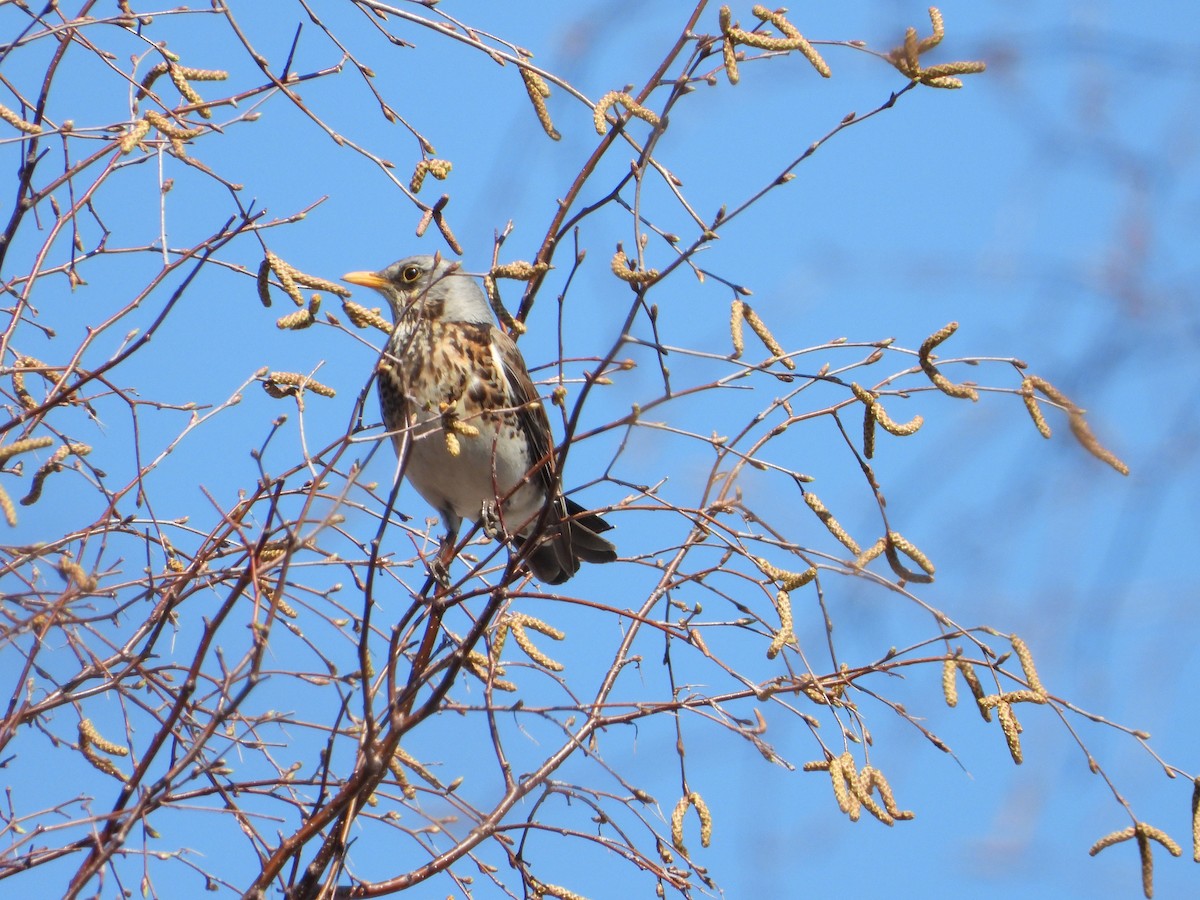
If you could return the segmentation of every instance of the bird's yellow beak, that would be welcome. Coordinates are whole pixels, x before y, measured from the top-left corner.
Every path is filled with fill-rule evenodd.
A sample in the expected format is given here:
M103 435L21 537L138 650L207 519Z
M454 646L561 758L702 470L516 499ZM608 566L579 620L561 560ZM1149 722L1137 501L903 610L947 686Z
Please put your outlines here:
M346 274L342 276L342 280L353 284L378 290L387 288L390 284L387 280L372 272L364 271L354 271Z

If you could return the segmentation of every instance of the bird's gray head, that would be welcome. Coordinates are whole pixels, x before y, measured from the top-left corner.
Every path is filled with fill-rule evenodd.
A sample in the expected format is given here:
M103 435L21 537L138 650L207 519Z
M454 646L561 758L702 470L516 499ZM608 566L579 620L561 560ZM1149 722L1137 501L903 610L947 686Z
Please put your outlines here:
M397 321L406 317L437 319L453 322L492 323L493 319L486 297L474 279L458 272L459 264L427 255L418 255L402 259L377 272L357 271L344 275L343 280L356 285L373 288L387 299Z

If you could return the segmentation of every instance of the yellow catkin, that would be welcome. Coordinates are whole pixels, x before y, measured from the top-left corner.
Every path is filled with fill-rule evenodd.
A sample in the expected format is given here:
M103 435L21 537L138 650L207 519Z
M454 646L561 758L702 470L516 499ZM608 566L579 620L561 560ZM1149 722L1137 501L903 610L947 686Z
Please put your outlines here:
M1136 827L1140 833L1162 845L1173 856L1178 857L1182 855L1182 848L1170 836L1160 829L1145 822L1139 822Z
M263 563L270 563L278 560L284 557L289 552L289 541L285 540L267 542L261 549L258 554L259 561Z
M488 656L493 666L498 664L506 642L508 631L508 626L506 620L502 620L496 627L489 650Z
M393 774L400 789L406 799L411 800L415 799L417 795L417 790L408 780L406 775L403 769L397 760L393 757L388 763L389 768Z
M222 81L227 80L229 76L227 71L223 70L205 69L183 66L176 67L181 74L190 81Z
M169 65L167 71L177 90L190 104L199 105L203 103L203 99L190 84L181 66ZM196 111L203 117L210 118L212 113L202 108Z
M863 568L886 551L887 541L885 537L881 537L870 547L857 556L853 564L854 567L859 569Z
M443 237L454 252L460 255L464 252L457 239L439 208L435 208L433 212L433 219ZM448 198L449 195L443 195L443 199Z
M903 46L894 49L887 54L887 58L897 70L912 80L936 88L958 89L962 87L962 81L956 75L981 73L986 70L986 63L979 61L959 61L923 68L920 64L920 55L940 44L944 36L944 24L939 10L935 7L929 7L929 13L933 32L929 37L918 39L916 28L907 28Z
M779 38L756 32L748 32L736 27L729 30L728 37L732 42L759 49L777 52L784 52L795 49L799 49L799 45L796 41L786 38Z
M1019 736L1022 729L1009 703L1002 701L996 706L998 716L1010 754L1014 762L1019 766L1023 761L1023 754Z
M848 815L852 821L857 821L860 815L860 802L853 792L853 783L861 784L855 771L853 758L847 753L842 756L829 759L806 762L802 766L803 771L825 771L830 774L833 791L840 810ZM848 778L847 767L850 774Z
M86 592L94 590L97 585L97 580L86 572L86 570L69 556L64 554L56 564L56 568L65 580L73 584L79 589Z
M931 576L935 574L935 568L922 551L897 532L890 532L888 538L893 547L914 561L927 574Z
M1104 462L1123 475L1128 475L1130 471L1129 467L1113 453L1103 446L1091 431L1081 411L1076 410L1071 412L1068 419L1070 430L1080 444L1090 453L1098 459Z
M283 289L293 301L297 307L303 307L305 302L294 276L298 271L275 254L268 250L266 256L272 270L277 276Z
M817 496L810 491L805 493L805 502L818 517L833 536L857 557L862 553L861 548L850 536L843 527L832 515Z
M34 474L28 494L20 501L22 505L29 506L37 502L41 495L45 480L49 475L62 470L62 464L68 455L73 453L78 456L85 456L91 451L91 447L85 444L63 444L38 469Z
M298 287L307 287L315 290L328 292L344 298L351 296L351 290L340 284L317 276L302 272L270 251L267 251L267 259L275 272L280 278L282 283L287 279L296 287L298 296ZM304 305L302 296L297 305ZM295 297L289 289L289 295Z
M1142 830L1139 823L1135 828L1135 837L1139 851L1144 897L1153 898L1153 856L1148 837Z
M1193 858L1194 862L1200 863L1200 775L1194 778L1191 808L1191 817L1193 846Z
M465 667L481 681L498 690L513 692L517 690L516 685L501 678L505 673L505 668L478 651L471 651L464 661Z
M0 508L3 512L5 520L10 527L15 527L18 522L15 507L11 498L5 489L0 484Z
M316 321L310 308L303 308L277 319L276 324L277 328L284 330L301 330L310 327Z
M986 64L978 61L958 61L922 68L920 74L922 83L929 84L936 87L952 87L957 88L962 86L961 80L953 76L981 73L986 70ZM938 84L934 83L942 80L955 82L952 84Z
M174 123L170 118L152 110L148 110L145 114L145 120L157 130L167 137L179 140L187 140L195 138L205 133L207 129L202 127L190 128L183 128Z
M196 111L201 117L208 119L212 117L212 110L189 82L194 81L220 81L228 78L228 73L222 70L209 70L177 65L168 65L167 71L180 94L191 104L198 107ZM144 90L147 82L143 80Z
M991 722L991 715L989 710L981 701L985 700L986 694L972 664L968 661L960 657L955 660L957 666L974 697L982 717L986 721Z
M774 659L783 648L790 643L795 643L795 638L793 620L789 594L787 590L778 590L776 597L776 607L781 623L780 627L768 648L766 654L768 659Z
M625 252L619 248L612 259L611 264L611 270L619 278L631 284L637 285L646 284L653 281L659 277L659 273L657 269L634 270L630 268Z
M958 668L955 659L948 656L943 662L942 673L942 685L945 701L949 707L956 707L958 702L957 685L957 674Z
M821 56L791 23L783 15L784 10L776 11L770 10L761 5L755 5L751 12L762 21L775 25L786 37L778 38L729 26L728 17L722 14L722 30L728 44L740 43L749 46L770 51L799 51L823 77L831 77L831 71Z
M723 63L727 78L731 85L739 84L740 76L738 68L736 46L726 27L722 42L722 49ZM722 13L728 12L728 7L722 7ZM727 20L729 16L723 16Z
M1089 855L1094 856L1103 850L1118 843L1128 840L1134 837L1136 832L1134 825L1122 830L1112 832L1104 836L1095 842L1089 850Z
M916 817L912 811L901 810L897 807L892 789L881 771L873 767L867 766L862 770L860 777L866 790L876 789L889 815L896 820L911 820Z
M109 741L101 736L89 719L82 719L78 726L78 733L81 744L93 744L98 750L111 755L126 756L130 753L127 748Z
M743 332L744 314L744 301L739 297L735 297L732 302L731 307L730 327L733 350L732 358L737 359L741 357L744 351L744 336Z
M258 268L256 276L256 286L259 298L264 307L271 308L272 302L270 295L270 280L271 264L269 258L264 258Z
M724 5L719 8L718 16L719 18L719 24L722 34L727 33L731 26L732 16L730 6Z
M151 67L141 81L139 89L135 96L135 99L141 100L149 91L157 79L168 71L169 67L168 63L164 62L160 62Z
M54 438L47 436L46 437L28 438L16 441L0 448L0 465L4 464L11 458L23 453L46 447L54 443Z
M414 193L419 192L424 182L426 175L430 174L438 180L446 180L452 169L452 162L442 159L422 159L417 164L410 182L410 190Z
M147 119L143 118L134 123L129 132L123 135L118 143L119 150L122 155L127 154L133 150L146 136L149 132L151 127L150 123Z
M39 367L43 364L30 357L18 357L17 365L12 374L13 391L21 406L26 409L36 409L40 404L29 392L26 387L23 368Z
M1029 375L1022 382L1022 394L1036 390L1053 402L1065 408L1068 414L1069 427L1077 441L1090 453L1124 475L1128 475L1130 470L1128 466L1100 443L1090 429L1086 421L1083 410L1052 384L1039 376ZM1048 436L1049 428L1043 434Z
M472 437L478 436L480 432L476 426L462 422L455 418L449 418L443 417L443 423L446 431L465 436Z
M855 383L850 384L855 396L867 407L864 419L864 456L872 459L874 447L874 426L876 421L889 433L899 436L907 436L916 432L923 424L923 418L919 414L907 423L897 423L889 417L875 394Z
M524 613L511 613L507 620L510 625L518 625L526 627L557 640L565 639L565 632L534 616Z
M997 695L990 695L977 702L984 706L997 706L1001 703L1007 703L1012 704L1026 702L1038 704L1045 704L1048 700L1048 695L1043 692L1022 689Z
M564 671L564 665L551 658L535 646L524 629L528 627L555 640L561 640L566 636L563 632L534 617L523 614L513 614L508 619L509 627L513 637L520 649L533 661L552 671Z
M644 107L626 92L610 91L599 100L594 109L594 125L598 134L603 135L607 132L607 124L606 113L614 104L619 103L626 107L630 115L639 118L653 126L657 126L660 118L652 111Z
M1182 848L1162 830L1143 822L1137 822L1134 826L1108 834L1098 840L1089 850L1089 854L1094 856L1108 847L1133 838L1138 846L1141 866L1144 895L1148 898L1153 897L1153 862L1151 840L1157 841L1175 857L1182 855Z
M853 821L858 821L861 814L861 801L852 787L857 780L857 773L853 759L848 753L831 761L830 770L833 789L840 809Z
M332 398L336 396L336 391L332 388L323 384L308 376L292 372L270 372L268 376L267 381L276 385L284 385L310 391L321 396Z
M751 329L773 356L779 358L784 367L790 370L794 370L796 366L794 361L786 357L784 350L758 315L749 304L743 303L743 316Z
M972 387L953 383L940 372L933 363L930 358L931 351L953 334L958 328L958 322L951 322L927 338L921 346L919 353L919 361L923 370L932 383L944 393L952 397L970 399L974 401L978 401L978 392Z
M1028 375L1023 380L1023 386L1027 385L1041 393L1051 401L1069 410L1077 408L1075 404L1059 389L1045 379L1035 375Z
M525 261L519 260L494 266L489 273L494 279L503 278L513 280L528 281L547 272L552 267L547 263L532 263Z
M908 436L917 432L923 425L923 417L918 414L906 423L897 423L889 417L879 401L875 400L869 408L870 415L890 434L898 436Z
M422 764L402 747L397 746L394 753L394 758L412 771L425 781L431 785L438 788L442 787L441 782Z
M918 46L918 52L924 52L937 46L942 40L944 36L944 24L942 15L937 7L930 7L928 11L931 21L932 33L930 37L922 39Z
M293 387L284 387L266 380L263 384L264 391L271 397L275 399L281 399L288 397L295 396L297 390Z
M890 813L871 796L871 786L863 776L873 770L869 767L864 767L861 773L856 773L851 785L857 799L877 820L890 827L894 825L895 820ZM852 759L848 765L850 771L854 771L854 765Z
M713 825L711 813L701 795L694 791L689 793L688 798L691 805L696 809L700 824L700 835L702 847L707 848L711 845L712 829Z
M671 819L671 829L672 843L676 850L683 854L687 853L683 840L683 822L689 805L689 799L686 795L681 797L673 811Z
M870 795L870 784L861 777L858 771L852 754L848 750L830 762L830 770L836 798L842 811L847 813L851 821L858 821L861 815L861 810L864 806L875 817L889 826L895 823L892 818ZM871 771L869 766L862 771L866 775Z
M80 751L87 761L96 769L123 783L128 779L109 758L101 755L94 747L90 745L80 745Z
M553 124L545 101L550 95L550 88L539 74L524 66L519 66L518 69L530 99L534 107L537 117L545 132L550 138L557 141L561 139L561 135Z
M1021 395L1029 414L1039 433L1044 438L1049 439L1053 433L1045 419L1039 404L1034 394L1034 387L1032 379L1028 377L1022 381Z
M7 122L14 127L25 134L34 135L42 133L42 127L38 124L26 121L18 114L4 105L0 104L0 118Z
M873 392L863 387L854 381L849 385L854 396L862 403L869 408L875 400L877 395Z
M352 301L344 301L342 305L343 310L354 326L360 328L373 327L387 334L392 333L392 326L381 314L380 308L370 309Z
M1030 689L1039 694L1043 695L1047 693L1039 678L1030 650L1024 641L1014 633L1010 638L1011 644L1021 666Z
M815 578L817 571L815 566L811 566L803 572L796 572L776 567L763 557L756 557L754 561L761 571L769 578L785 590L790 591L805 585Z
M545 883L537 883L534 895L534 900L539 900L544 897L552 897L558 900L587 900L584 896L565 887L560 885Z

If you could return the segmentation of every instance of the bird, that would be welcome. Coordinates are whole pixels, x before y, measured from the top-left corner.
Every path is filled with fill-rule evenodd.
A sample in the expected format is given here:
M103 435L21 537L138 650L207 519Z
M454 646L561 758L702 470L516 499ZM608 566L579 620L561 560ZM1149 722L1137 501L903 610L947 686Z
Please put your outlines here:
M576 575L581 562L606 563L617 559L616 546L599 535L613 526L562 494L549 418L514 339L495 324L490 304L475 279L458 271L460 264L427 254L403 258L378 271L354 271L342 276L350 284L374 289L386 299L393 315L394 327L378 366L377 387L383 421L401 461L403 476L437 512L447 532L440 542L438 562L445 580L463 519L480 523L488 535L508 540L526 559L535 577L554 586Z

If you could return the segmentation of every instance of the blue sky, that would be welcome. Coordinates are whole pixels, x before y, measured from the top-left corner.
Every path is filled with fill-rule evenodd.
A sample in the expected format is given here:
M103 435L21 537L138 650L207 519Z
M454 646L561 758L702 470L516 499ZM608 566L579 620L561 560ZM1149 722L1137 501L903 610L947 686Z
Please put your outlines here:
M923 413L927 426L911 439L882 438L875 466L893 524L938 563L937 582L916 592L962 625L985 624L1028 640L1049 690L1090 712L1153 735L1152 750L1190 774L1196 772L1197 592L1189 564L1198 490L1192 398L1196 381L1198 178L1194 12L1180 3L1158 4L1151 14L1123 3L1009 4L951 1L942 4L948 37L933 60L986 59L990 68L960 91L911 90L891 109L834 137L702 254L703 267L752 289L752 303L788 349L821 348L798 358L801 373L862 357L825 345L836 337L913 347L950 320L961 323L942 354L1021 359L1087 409L1093 429L1133 470L1125 479L1085 453L1057 416L1051 442L1039 438L1016 395L991 392L976 405L927 392L888 401L895 418ZM1092 841L1130 822L1052 711L1022 707L1026 763L1014 768L998 729L940 703L938 666L870 682L955 748L943 755L883 706L861 698L877 764L916 819L890 828L840 815L823 774L785 771L727 732L685 719L688 781L714 809L714 845L700 851L692 822L689 845L729 897L862 894L1057 897L1137 896L1140 872L1131 843L1087 857ZM503 259L530 259L564 189L597 142L588 110L555 92L550 106L563 141L543 136L514 71L428 32L400 29L418 48L397 50L339 3L313 6L374 70L377 87L455 166L447 182L429 180L420 197L453 196L447 212L472 273L488 269L493 233L514 222ZM288 302L261 309L250 278L229 270L209 276L122 375L132 385L153 378L166 398L221 403L262 366L318 373L339 391L336 402L309 400L303 418L249 386L244 401L180 446L157 477L162 517L194 511L204 489L227 504L255 473L249 454L284 410L291 419L267 466L293 463L300 431L318 447L344 430L374 357L358 340L328 328L281 334L273 324ZM373 163L328 139L277 96L262 106L262 118L196 144L193 154L245 188L241 200L284 217L325 198L302 223L266 233L271 249L303 270L332 278L418 252L447 251L434 230L415 238L418 213ZM658 151L703 215L742 202L844 117L878 108L906 80L878 59L846 47L820 47L835 75L826 82L794 56L743 65L741 84L703 87L677 107ZM643 79L684 22L690 3L593 2L568 13L541 3L444 4L444 11L534 51L535 61L592 97ZM1194 896L1198 876L1188 857L1190 779L1170 780L1134 737L1067 716L1136 813L1186 844L1182 861L1156 855L1156 897ZM586 221L580 236L589 253L561 313L567 356L602 354L619 332L629 293L607 270L616 240L632 247L628 216L607 211ZM841 658L856 666L936 633L930 618L900 596L837 577L825 589ZM779 446L853 533L868 534L877 514L852 460L826 418ZM307 105L335 129L393 162L403 182L419 153L402 127L384 123L351 69L301 87ZM729 290L679 271L653 292L665 343L727 354ZM882 51L929 23L921 3L881 2L794 7L789 17L811 40L860 40ZM604 735L605 759L655 796L668 816L680 789L674 730L665 723ZM68 342L133 279L158 261L124 257L93 268L86 290L48 283L40 303ZM641 428L619 470L632 480L669 476L677 498L693 497L713 460L698 443ZM561 654L588 693L617 637L616 625L579 608L533 603L530 609L568 630ZM165 220L172 247L194 242L232 209L229 196L167 158L175 185ZM197 15L159 24L184 63L231 70L232 82L258 83L218 18ZM122 244L149 243L157 233L158 161L153 156L120 172L122 199L103 208ZM655 419L702 432L733 427L786 388L756 381L753 397L707 395L667 405ZM547 877L595 898L652 889L627 868L604 864L582 871L568 844L547 842L536 857ZM740 486L752 508L827 553L837 549L777 478L749 471ZM652 354L631 349L641 366L598 394L584 419L597 426L661 392ZM571 595L634 607L655 576L650 566L624 565L621 572L584 571ZM97 73L82 65L54 102L83 124L123 120L128 93L107 92L73 104ZM237 11L263 54L282 61L303 13ZM557 356L554 279L535 307L521 346L532 368ZM419 748L452 775L472 765L470 731L441 722ZM38 541L77 513L62 492L23 512L13 543ZM671 545L661 516L617 512L612 518L622 550ZM800 720L768 711L774 747L797 767L819 751ZM572 450L567 485L598 479L617 448L614 434ZM821 660L826 631L812 595L796 594L796 634L809 660ZM293 68L303 72L336 63L340 54L306 21ZM648 694L661 697L663 646L647 639L639 675ZM142 419L148 446L177 433L190 413L165 411ZM128 421L114 414L90 438L100 455L128 440ZM953 374L1010 389L1020 383L1000 361ZM679 384L725 372L680 353L669 363ZM627 148L613 154L583 202L598 199L630 162ZM222 259L254 271L262 252L250 240L232 246ZM647 188L663 225L690 233L661 190ZM311 719L307 695L281 689L273 702ZM619 503L622 489L602 482L581 498L596 505ZM381 878L386 869L363 836L359 872ZM750 671L768 672L759 646L733 647ZM393 462L383 451L369 461L367 477L387 483ZM5 64L18 77L39 60L37 47ZM408 491L399 506L419 524L429 511ZM889 359L865 375L881 378L912 364ZM670 253L652 241L649 262L665 266ZM552 688L528 671L530 698Z

